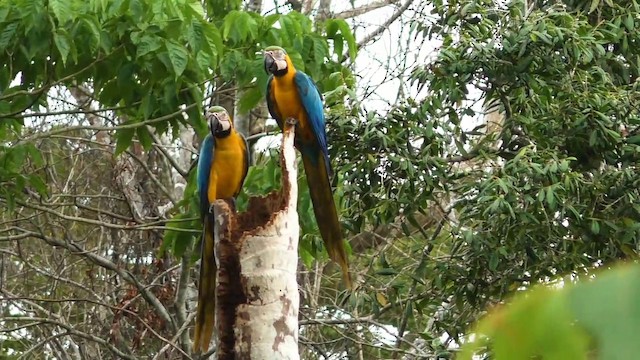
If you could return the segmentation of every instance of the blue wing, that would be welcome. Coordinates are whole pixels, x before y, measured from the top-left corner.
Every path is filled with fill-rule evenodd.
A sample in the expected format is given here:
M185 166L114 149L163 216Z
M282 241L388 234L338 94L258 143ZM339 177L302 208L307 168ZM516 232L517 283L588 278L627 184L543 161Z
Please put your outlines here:
M213 160L215 146L215 142L211 134L208 134L205 138L201 145L197 171L197 185L200 202L201 216L203 219L209 211L208 190L210 171Z
M302 104L306 112L308 121L311 125L314 134L318 144L323 154L328 176L332 177L332 169L328 155L327 141L325 129L324 108L321 95L313 80L309 76L303 72L297 71L294 77L294 81L297 87Z

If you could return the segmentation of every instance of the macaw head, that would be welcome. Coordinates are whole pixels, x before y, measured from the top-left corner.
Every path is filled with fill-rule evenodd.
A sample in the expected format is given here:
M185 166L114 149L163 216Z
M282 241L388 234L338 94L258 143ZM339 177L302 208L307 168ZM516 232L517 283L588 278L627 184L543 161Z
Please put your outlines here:
M205 116L209 123L209 126L212 136L217 137L224 137L230 134L233 124L231 118L225 108L218 106L213 106L207 110Z
M289 64L288 57L286 52L283 48L276 46L271 46L264 49L264 66L267 73L271 73L275 76L281 76L286 74L288 70Z

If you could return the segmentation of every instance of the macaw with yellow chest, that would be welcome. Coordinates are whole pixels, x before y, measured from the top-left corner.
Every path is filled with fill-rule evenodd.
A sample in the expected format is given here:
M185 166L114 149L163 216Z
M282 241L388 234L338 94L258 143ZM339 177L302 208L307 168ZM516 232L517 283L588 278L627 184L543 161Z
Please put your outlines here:
M210 133L205 138L201 145L197 171L197 181L201 218L203 222L200 273L198 292L198 304L193 348L195 352L206 353L214 330L215 314L216 262L214 251L214 217L211 206L216 199L233 199L235 204L235 197L239 194L247 174L250 160L249 149L245 138L235 130L231 118L225 109L219 106L215 106L208 109L205 116L209 123Z
M264 62L265 70L271 74L267 85L266 98L269 112L283 130L283 122L290 118L296 119L295 140L295 146L301 153L314 211L318 226L330 258L341 266L345 283L348 288L352 287L348 266L348 261L331 187L330 180L332 169L328 154L323 105L321 94L310 77L302 71L297 71L288 55L282 47L272 46L264 49Z

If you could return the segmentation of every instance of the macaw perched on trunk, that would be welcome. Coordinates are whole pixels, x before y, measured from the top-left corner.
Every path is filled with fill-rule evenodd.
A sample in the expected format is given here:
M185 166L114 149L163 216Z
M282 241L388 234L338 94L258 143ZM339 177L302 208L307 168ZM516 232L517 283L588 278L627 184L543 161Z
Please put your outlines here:
M352 288L347 257L330 182L332 170L328 154L322 97L315 84L309 76L303 72L295 69L290 58L282 47L272 46L266 48L264 52L264 65L267 72L272 74L268 81L266 96L269 112L283 130L283 122L292 117L297 120L295 135L295 146L301 153L316 220L330 258L341 266L345 283L348 288Z
M245 138L234 129L231 117L223 107L215 106L208 109L206 113L206 118L209 122L210 132L205 138L201 146L197 171L197 184L200 201L200 210L203 227L197 313L194 340L194 351L206 353L214 330L215 309L216 267L214 248L214 216L211 210L211 204L217 199L234 199L239 194L247 174L250 160L249 149Z

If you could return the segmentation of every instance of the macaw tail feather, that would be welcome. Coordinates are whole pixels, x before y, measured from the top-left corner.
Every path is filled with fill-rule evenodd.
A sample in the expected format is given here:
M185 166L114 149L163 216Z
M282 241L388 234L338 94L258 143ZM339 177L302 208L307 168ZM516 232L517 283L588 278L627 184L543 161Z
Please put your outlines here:
M348 259L344 245L339 221L326 166L320 151L315 161L307 155L302 156L310 194L317 223L327 251L331 259L337 263L341 268L344 282L347 288L352 289L352 283L349 271Z
M216 265L214 253L213 224L214 222L212 214L208 214L204 220L205 227L203 233L200 270L198 296L198 301L193 350L196 352L206 353L208 349L214 329L215 321L215 305L216 269Z

